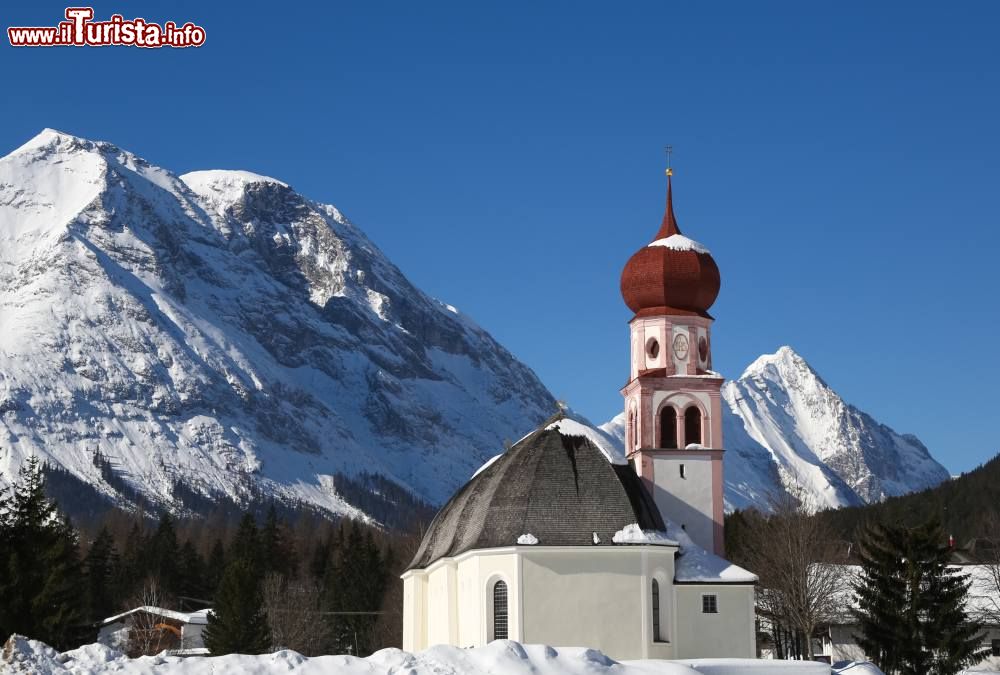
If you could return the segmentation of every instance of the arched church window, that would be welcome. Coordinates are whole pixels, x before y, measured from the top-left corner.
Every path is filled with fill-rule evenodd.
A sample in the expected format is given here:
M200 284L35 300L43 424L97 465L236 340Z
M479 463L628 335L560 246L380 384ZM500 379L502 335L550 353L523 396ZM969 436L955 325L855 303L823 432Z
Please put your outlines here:
M677 448L677 414L675 409L671 406L667 405L660 411L660 448Z
M685 442L688 444L702 444L702 418L700 410L694 406L690 406L685 413Z
M651 583L652 616L653 638L653 642L662 642L661 626L660 619L660 597L659 584L657 580L653 579Z
M493 611L492 632L491 640L503 640L508 639L508 599L507 584L502 580L497 580L493 586L492 593L492 607Z

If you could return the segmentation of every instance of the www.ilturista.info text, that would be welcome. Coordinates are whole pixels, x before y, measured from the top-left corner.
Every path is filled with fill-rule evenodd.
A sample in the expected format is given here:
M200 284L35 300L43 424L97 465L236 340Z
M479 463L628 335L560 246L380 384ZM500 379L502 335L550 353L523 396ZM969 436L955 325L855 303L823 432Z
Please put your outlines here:
M7 29L10 44L15 47L84 46L131 46L148 48L171 47L201 47L206 41L206 32L204 28L189 22L179 26L173 21L167 21L162 25L139 18L127 20L121 15L113 14L108 21L93 21L94 11L89 7L70 7L65 10L66 20L53 27L11 27Z

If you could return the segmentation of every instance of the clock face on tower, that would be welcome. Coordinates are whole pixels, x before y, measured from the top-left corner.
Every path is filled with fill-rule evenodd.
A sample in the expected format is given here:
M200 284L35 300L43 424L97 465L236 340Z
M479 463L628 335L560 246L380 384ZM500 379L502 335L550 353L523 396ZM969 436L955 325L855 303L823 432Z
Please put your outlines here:
M674 353L677 359L684 360L687 358L689 351L689 342L687 336L682 333L678 333L674 338L672 345Z

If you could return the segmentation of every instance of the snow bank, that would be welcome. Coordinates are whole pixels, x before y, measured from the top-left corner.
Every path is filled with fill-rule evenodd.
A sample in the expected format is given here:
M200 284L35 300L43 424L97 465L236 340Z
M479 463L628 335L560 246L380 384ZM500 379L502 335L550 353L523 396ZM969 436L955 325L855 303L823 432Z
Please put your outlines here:
M377 675L395 673L411 675L660 675L694 675L699 672L721 673L725 671L705 671L668 661L641 661L619 664L598 651L584 648L557 648L541 645L524 645L511 641L496 641L485 647L468 649L439 645L415 655L396 649L384 649L365 659L348 656L325 656L308 658L290 650L258 656L237 655L181 658L162 655L132 659L100 645L89 645L61 654L44 644L15 635L8 642L0 659L0 668L4 673L42 675L102 675L109 672L124 675L219 675L223 673L239 673L243 675L273 675L289 673L300 675ZM799 673L782 669L781 673Z
M674 662L690 667L693 671L709 675L831 675L831 669L829 665L818 662L804 661L787 661L744 659L695 659Z
M832 668L832 673L847 675L885 675L877 666L870 662L842 661L834 664Z

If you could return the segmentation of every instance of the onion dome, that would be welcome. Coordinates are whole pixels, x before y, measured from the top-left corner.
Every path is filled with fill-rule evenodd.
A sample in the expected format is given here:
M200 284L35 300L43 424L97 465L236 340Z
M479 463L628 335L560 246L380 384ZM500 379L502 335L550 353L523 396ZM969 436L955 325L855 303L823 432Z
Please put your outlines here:
M634 470L615 450L600 446L591 429L569 418L561 418L533 432L486 465L444 506L431 523L409 568L425 568L437 560L472 550L507 547L535 543L545 546L616 546L616 533L638 526L642 531L663 532L666 528L651 496Z
M666 209L660 229L652 242L634 254L626 264L621 277L621 292L626 305L638 316L666 314L709 316L707 312L718 296L721 282L719 270L708 249L680 233L672 207L672 172L667 169L668 179Z

